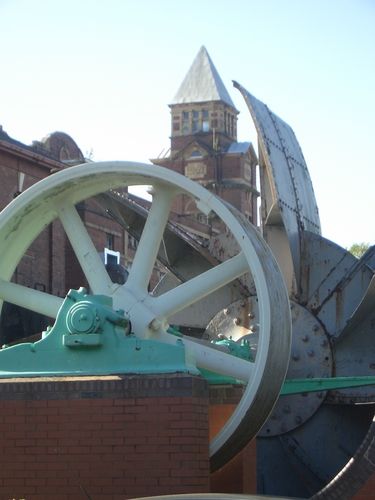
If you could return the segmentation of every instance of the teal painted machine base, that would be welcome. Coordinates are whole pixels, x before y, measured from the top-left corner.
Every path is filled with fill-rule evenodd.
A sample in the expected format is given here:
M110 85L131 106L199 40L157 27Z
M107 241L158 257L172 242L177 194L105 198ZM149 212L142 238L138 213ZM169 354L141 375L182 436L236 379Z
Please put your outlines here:
M86 295L86 290L82 288L78 291L70 290L57 316L54 326L43 333L43 339L34 343L25 343L3 348L0 352L0 378L95 375L125 374L174 373L179 372L199 375L195 362L195 354L185 347L178 337L173 345L150 340L138 339L131 331L131 325L123 311L113 311L112 306L112 298L105 296Z

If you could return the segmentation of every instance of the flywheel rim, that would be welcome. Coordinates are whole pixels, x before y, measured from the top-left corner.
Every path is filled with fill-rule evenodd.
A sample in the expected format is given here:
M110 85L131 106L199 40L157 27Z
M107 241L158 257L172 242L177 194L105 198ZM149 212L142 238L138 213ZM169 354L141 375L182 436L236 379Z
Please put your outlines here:
M131 162L98 162L68 168L41 181L27 190L4 209L0 216L0 250L2 257L0 264L0 299L27 307L25 296L33 291L26 292L19 286L9 282L16 266L31 242L55 218L59 218L76 253L93 292L113 296L115 309L120 307L123 301L131 301L130 309L138 317L131 321L135 325L136 335L166 342L175 342L174 338L165 331L165 320L173 308L189 305L180 292L180 303L175 302L172 307L170 298L156 298L149 295L145 286L158 249L148 249L144 237L140 242L140 250L148 260L147 268L135 261L124 286L114 285L109 279L104 267L100 268L97 253L87 234L82 236L85 255L76 236L83 229L74 206L79 202L110 189L135 185L153 185L156 193L145 230L153 243L160 243L165 224L157 218L167 219L174 195L187 193L196 200L200 210L206 213L215 212L229 228L236 238L241 250L238 255L214 268L211 274L204 273L203 279L184 286L184 294L191 294L194 301L194 286L202 287L206 295L212 284L204 284L209 278L217 289L230 277L235 277L250 269L255 282L259 300L262 335L259 351L244 397L232 417L211 444L211 458L212 470L216 470L236 455L261 427L276 401L284 379L289 360L291 324L288 298L284 282L275 259L257 230L238 212L196 183L174 172L154 165ZM212 363L207 368L223 363L229 363L227 370L242 374L235 378L243 378L243 373L249 368L247 362L232 357L227 361L228 355L211 353L212 349L203 348L185 338L183 343L196 352L198 367L205 363ZM47 294L41 306L37 304L42 292L37 292L27 299L30 309L54 317L62 300ZM222 272L225 278L218 278Z

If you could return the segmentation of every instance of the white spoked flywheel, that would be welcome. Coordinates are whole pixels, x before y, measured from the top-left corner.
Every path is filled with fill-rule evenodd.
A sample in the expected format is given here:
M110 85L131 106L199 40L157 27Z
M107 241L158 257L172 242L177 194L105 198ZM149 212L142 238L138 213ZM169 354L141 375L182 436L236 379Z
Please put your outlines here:
M167 332L169 317L214 292L248 272L252 274L259 303L260 325L258 350L255 361L249 362L211 348L209 343L197 343L184 337L184 344L195 352L197 366L247 382L245 393L233 416L211 444L212 470L216 470L239 452L260 429L274 406L283 383L289 360L291 325L288 297L283 279L272 253L256 229L240 213L194 182L169 170L152 165L128 162L101 162L72 167L57 173L31 187L6 207L0 215L0 299L51 317L55 317L64 299L12 283L11 279L16 266L31 243L50 222L59 217L93 293L112 297L114 310L122 309L130 318L135 337L175 344L175 337ZM203 213L220 218L237 240L239 251L232 257L160 296L153 296L147 289L174 198L182 194L190 196ZM113 284L75 207L77 203L103 192L135 185L153 186L153 200L126 284Z

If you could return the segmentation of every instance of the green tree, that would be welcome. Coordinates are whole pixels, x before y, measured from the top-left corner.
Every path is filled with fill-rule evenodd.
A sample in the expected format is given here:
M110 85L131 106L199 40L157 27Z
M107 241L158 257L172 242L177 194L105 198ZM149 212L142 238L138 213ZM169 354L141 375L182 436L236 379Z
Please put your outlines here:
M367 251L370 246L370 243L367 243L364 242L360 243L353 243L347 250L358 259Z

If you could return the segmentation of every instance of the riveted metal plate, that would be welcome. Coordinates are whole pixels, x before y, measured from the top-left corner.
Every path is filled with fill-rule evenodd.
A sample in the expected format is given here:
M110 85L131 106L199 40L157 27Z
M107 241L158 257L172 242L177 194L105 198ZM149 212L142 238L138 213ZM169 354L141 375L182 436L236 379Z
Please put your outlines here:
M291 302L292 325L292 344L291 355L286 379L309 378L323 378L332 376L332 355L330 345L325 330L310 312L296 303ZM269 418L258 435L263 437L279 435L292 430L298 427L305 422L318 410L324 399L326 391L284 396L280 396Z

